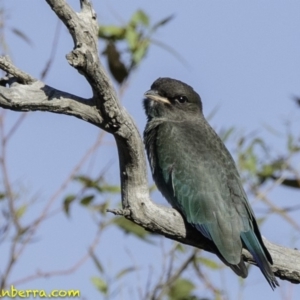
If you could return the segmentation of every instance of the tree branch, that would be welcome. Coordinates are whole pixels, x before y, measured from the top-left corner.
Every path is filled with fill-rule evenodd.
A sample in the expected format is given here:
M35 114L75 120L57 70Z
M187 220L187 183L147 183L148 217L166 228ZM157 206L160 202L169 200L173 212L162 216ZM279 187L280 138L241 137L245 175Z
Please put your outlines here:
M0 105L1 107L16 111L46 111L74 116L91 123L99 127L103 127L103 119L96 107L93 99L86 99L64 92L55 89L46 85L42 82L34 79L29 75L20 70L12 64L7 57L0 57L0 69L3 65L5 71L13 70L13 73L1 79L0 92ZM27 82L27 84L21 84L18 82Z
M13 77L19 80L17 81L24 84L30 84L36 81L33 77L26 73L20 70L12 64L8 56L3 56L0 62L0 69L1 69L6 72ZM9 77L2 79L0 83L2 85L4 85L9 78Z
M110 210L116 214L122 215L149 231L161 234L171 239L215 253L219 253L211 241L200 235L199 232L186 223L180 214L175 209L159 206L152 202L149 195L146 167L146 161L142 139L136 126L131 117L121 105L111 82L100 63L97 44L97 24L95 15L89 0L81 0L82 10L77 15L64 0L45 0L69 30L74 42L74 48L67 56L68 62L82 74L93 88L93 99L84 99L52 88L39 81L27 79L25 72L13 71L12 66L8 66L4 57L0 61L0 68L10 73L10 78L1 81L6 87L0 85L0 107L18 111L32 111L39 110L75 116L109 132L114 135L118 148L122 194L122 210ZM266 245L270 251L274 260L273 270L278 278L300 283L300 252L272 244L266 241ZM246 262L254 263L253 259L247 251L243 249L243 256Z

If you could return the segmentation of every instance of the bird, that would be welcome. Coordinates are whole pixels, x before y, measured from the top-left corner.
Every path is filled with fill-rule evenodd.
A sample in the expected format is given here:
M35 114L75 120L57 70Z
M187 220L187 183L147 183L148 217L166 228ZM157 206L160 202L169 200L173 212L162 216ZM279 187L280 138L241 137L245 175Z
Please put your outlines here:
M246 248L252 255L262 273L273 290L279 285L271 268L273 261L271 256L263 241L254 213L249 203L239 174L233 158L220 138L204 117L201 98L193 88L184 82L170 78L158 78L144 95L143 104L147 119L144 135L144 142L153 178L157 187L172 207L179 211L188 223L192 225L203 236L213 242L217 249L219 258L239 276L245 279L248 275L248 270L242 257L242 248Z

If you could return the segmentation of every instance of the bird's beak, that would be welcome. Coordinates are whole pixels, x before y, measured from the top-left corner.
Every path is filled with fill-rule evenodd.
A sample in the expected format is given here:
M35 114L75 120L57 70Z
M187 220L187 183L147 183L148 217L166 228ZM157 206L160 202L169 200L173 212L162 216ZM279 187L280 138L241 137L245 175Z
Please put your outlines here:
M144 95L147 99L152 99L150 100L158 101L163 103L170 104L170 102L167 98L160 96L156 90L151 90L147 91Z

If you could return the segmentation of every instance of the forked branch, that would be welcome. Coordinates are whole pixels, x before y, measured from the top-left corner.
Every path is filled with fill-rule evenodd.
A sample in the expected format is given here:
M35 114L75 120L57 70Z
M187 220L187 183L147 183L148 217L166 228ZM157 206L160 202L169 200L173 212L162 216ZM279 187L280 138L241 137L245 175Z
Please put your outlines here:
M35 79L14 67L4 56L0 60L0 68L9 73L0 82L0 106L4 108L19 111L34 111L38 110L75 116L111 133L115 138L118 148L122 194L122 210L111 210L114 214L122 215L145 228L146 230L163 235L171 239L215 253L217 251L215 247L210 241L203 237L183 220L182 216L175 209L159 206L152 202L149 195L144 148L142 140L138 130L131 117L121 105L111 82L99 60L97 41L97 30L98 26L95 13L89 0L80 0L82 10L78 14L63 0L45 0L69 30L74 42L74 48L67 56L68 62L82 74L89 83L93 91L93 99L84 99L74 95L54 89ZM296 283L300 283L300 255L299 251L278 246L266 241L266 244L274 259L274 269L276 276ZM244 249L243 254L245 261L253 263L251 255Z

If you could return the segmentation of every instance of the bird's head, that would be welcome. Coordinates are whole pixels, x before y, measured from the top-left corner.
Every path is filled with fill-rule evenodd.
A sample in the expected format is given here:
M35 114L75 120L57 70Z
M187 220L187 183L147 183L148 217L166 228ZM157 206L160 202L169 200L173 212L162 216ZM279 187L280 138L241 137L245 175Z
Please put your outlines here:
M158 78L152 85L150 90L145 93L144 106L147 117L150 119L158 117L160 118L175 119L184 119L202 115L202 104L200 96L194 91L192 87L178 80L173 79L169 78Z

